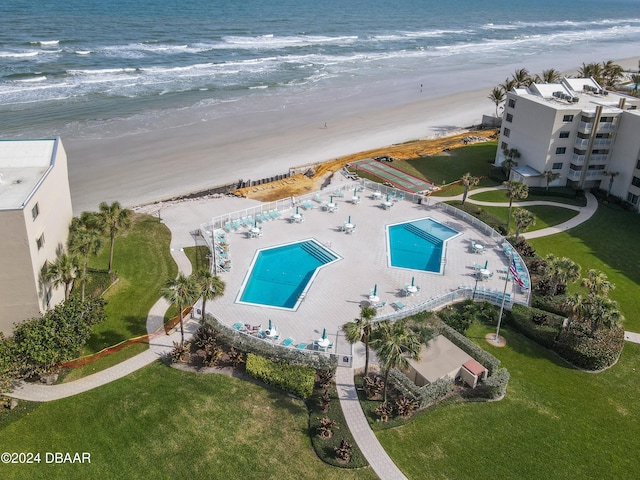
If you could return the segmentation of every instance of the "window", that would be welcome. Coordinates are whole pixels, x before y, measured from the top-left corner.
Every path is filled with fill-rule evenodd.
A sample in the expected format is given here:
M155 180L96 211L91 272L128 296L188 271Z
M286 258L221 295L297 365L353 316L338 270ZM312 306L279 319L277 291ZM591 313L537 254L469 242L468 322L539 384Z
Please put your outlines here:
M588 140L590 137L590 135L586 133L577 132L577 139L579 139Z
M640 187L640 178L634 176L631 183L633 186Z
M605 165L599 164L595 165L590 165L588 166L588 170L603 170L605 169Z
M640 169L640 159L639 159L636 164L636 169Z
M555 153L558 154L565 154L566 152L566 147L557 147Z
M580 121L584 123L592 123L593 118L588 116L582 115Z
M552 168L553 170L557 170L562 169L563 165L562 161L557 163L553 163Z
M564 115L563 118L563 122L572 122L574 118L574 115Z
M582 166L577 166L573 164L570 164L570 170L575 171L580 171L582 170Z
M570 132L568 131L561 131L559 135L559 138L563 139L564 138L569 138L570 134Z
M46 308L48 309L50 307L50 303L52 296L52 291L50 286L46 288L44 299Z
M592 154L607 155L609 154L609 150L607 149L593 149L592 152Z
M599 121L603 123L611 123L614 121L614 117L602 116Z
M503 134L505 137L509 137L510 135L510 129L508 128L504 128Z
M634 205L637 205L639 196L628 192L627 199L628 202Z
M31 214L32 212L32 219L34 220L38 217L39 213L39 206L37 202L32 209Z
M514 99L509 99L508 104L509 107L511 108L515 108L516 102Z
M513 121L513 115L509 113L507 113L506 116L506 121L511 122Z
M44 238L44 233L42 233L36 240L36 242L38 250L42 249L44 246L45 239Z

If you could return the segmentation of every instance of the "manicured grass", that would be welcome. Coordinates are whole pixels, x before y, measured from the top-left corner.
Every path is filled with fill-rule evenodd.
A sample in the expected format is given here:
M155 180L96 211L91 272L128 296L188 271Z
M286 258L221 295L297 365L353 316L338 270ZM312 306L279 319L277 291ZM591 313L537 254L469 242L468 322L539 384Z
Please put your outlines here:
M626 211L611 205L600 205L594 216L588 221L568 231L548 237L533 239L530 242L540 256L544 256L549 253L570 258L581 266L583 277L591 267L604 272L617 287L608 295L618 302L621 310L625 317L624 329L640 333L640 251L637 247L640 236L640 223L638 214ZM570 283L570 292L576 287Z
M191 262L193 273L203 269L206 270L210 268L210 262L209 258L210 252L207 246L197 246L193 247L185 247L184 252Z
M546 201L579 206L583 206L585 202L578 199L560 196L546 195L537 195L531 192L523 202L532 201ZM505 190L493 190L474 194L471 192L470 197L474 200L488 202L494 202L498 203L503 202L508 202L509 200L506 196ZM551 193L554 189L550 189Z
M146 343L134 343L112 354L107 355L89 364L79 367L71 369L64 377L61 383L71 382L106 369L124 361L148 349L150 344Z
M376 479L370 468L347 470L329 466L318 459L312 448L308 432L308 413L304 402L277 391L264 388L253 383L217 374L198 374L181 371L156 363L119 380L78 396L39 405L28 414L0 428L3 450L21 452L90 452L92 464L76 465L48 465L44 463L31 465L2 465L2 477L6 479L166 478L221 479L295 479L304 478L327 479Z
M105 295L107 301L106 312L107 320L94 328L94 332L87 345L84 353L92 353L130 338L146 334L146 321L149 310L160 297L160 292L167 280L177 275L177 267L169 254L170 230L156 218L148 215L134 215L130 229L116 238L113 267L118 275L119 281L109 289ZM108 242L98 256L91 261L91 267L106 270L108 265L109 247Z
M620 363L601 374L590 374L570 368L557 357L520 335L503 328L500 333L508 340L505 348L493 348L484 341L484 334L495 331L495 327L474 325L467 335L499 359L510 370L511 378L505 399L499 402L454 404L437 408L425 415L420 415L404 427L378 431L377 435L383 446L398 466L409 478L502 479L599 479L604 478L637 479L637 440L640 433L640 423L634 420L640 415L640 390L637 384L637 366L640 359L640 345L626 344Z

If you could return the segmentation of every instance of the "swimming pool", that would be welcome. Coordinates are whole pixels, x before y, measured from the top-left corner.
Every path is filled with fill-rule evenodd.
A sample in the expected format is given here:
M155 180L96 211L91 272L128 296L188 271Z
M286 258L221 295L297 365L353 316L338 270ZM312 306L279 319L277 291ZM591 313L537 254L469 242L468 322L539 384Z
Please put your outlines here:
M340 259L337 255L330 251L313 239L293 243L257 251L236 301L240 303L296 310L301 299L320 269Z
M390 266L431 272L441 273L443 252L446 240L447 241L461 233L430 218L426 218L388 226L387 231L389 258Z

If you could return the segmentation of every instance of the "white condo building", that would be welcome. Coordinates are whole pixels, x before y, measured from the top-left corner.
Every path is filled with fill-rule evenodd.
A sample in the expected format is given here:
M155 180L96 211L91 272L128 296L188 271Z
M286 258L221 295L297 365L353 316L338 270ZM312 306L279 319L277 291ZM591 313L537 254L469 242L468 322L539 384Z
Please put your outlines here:
M507 93L498 150L494 164L501 165L505 159L504 149L516 149L521 156L515 160L518 165L511 170L511 179L523 182L530 186L547 186L546 172L554 172L560 176L548 184L552 186L570 186L583 189L598 188L608 190L611 184L611 193L638 207L640 194L640 99L624 94L604 90L591 78L565 78L560 83L542 84L534 83L525 88L516 88Z
M64 300L64 288L55 289L41 279L41 271L46 261L55 261L58 251L66 245L68 230L72 217L72 209L69 187L66 154L60 139L0 141L0 331L10 335L14 323L36 316Z

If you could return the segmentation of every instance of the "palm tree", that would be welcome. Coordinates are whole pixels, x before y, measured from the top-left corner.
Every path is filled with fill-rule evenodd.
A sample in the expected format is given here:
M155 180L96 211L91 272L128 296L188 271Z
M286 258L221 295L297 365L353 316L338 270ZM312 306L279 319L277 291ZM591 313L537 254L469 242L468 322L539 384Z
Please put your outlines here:
M529 72L526 68L521 68L516 70L512 75L512 77L515 82L515 87L518 88L530 85L532 79Z
M162 289L162 296L168 301L178 307L179 311L181 338L181 345L184 345L183 309L194 302L197 298L199 291L198 287L192 277L188 277L181 273L176 279L169 280L166 284L166 287Z
M620 174L620 172L609 171L605 171L604 174L605 176L609 176L609 182L607 194L607 199L610 195L611 190L613 184L614 178Z
M578 76L582 78L586 78L593 77L596 82L601 85L603 82L603 72L601 64L597 63L593 63L587 64L583 63L581 67L578 70Z
M368 372L368 368L370 352L370 343L373 330L373 324L372 320L377 313L375 308L369 305L365 305L361 307L360 317L343 325L342 329L345 334L348 341L352 345L360 341L364 343L365 347L365 361L364 374L366 378Z
M43 268L43 275L45 279L51 282L54 288L64 285L64 289L65 301L69 300L70 294L74 281L79 275L79 263L76 256L62 252L53 263L46 262Z
M613 328L617 326L625 319L619 310L617 302L607 297L596 295L590 295L586 302L587 312L587 319L591 322L592 333L602 328Z
M630 78L633 84L633 87L632 94L637 95L639 86L640 84L640 74L631 74Z
M536 74L536 82L549 83L559 83L562 78L562 74L554 68L549 68L551 69L543 70L540 75Z
M519 201L527 198L528 194L528 186L524 183L512 180L508 180L502 183L507 188L506 195L509 200L508 217L507 229L507 233L509 232L510 226L512 206L514 200Z
M549 184L560 177L560 173L556 172L554 172L551 170L545 170L542 175L545 178L546 182L546 190L550 189L549 188Z
M462 206L465 203L468 193L470 187L478 185L480 178L472 176L469 171L461 177L460 181L464 187L464 191L462 201Z
M502 167L505 172L505 175L508 180L510 176L510 172L513 167L518 165L516 160L521 157L520 152L515 148L504 148L503 152L505 159L502 163Z
M521 208L515 208L513 212L515 227L516 225L516 235L515 240L517 243L520 231L525 231L530 226L535 225L535 216L528 210Z
M206 302L209 300L213 300L218 297L223 295L225 290L226 284L219 276L214 275L208 270L200 270L194 275L194 280L198 287L199 291L199 295L202 299L202 318L203 324L206 320Z
M604 83L604 86L610 87L614 87L620 80L624 75L624 69L620 65L616 64L611 60L602 63L602 75Z
M126 230L130 226L131 218L131 211L122 208L119 202L116 201L109 205L105 202L100 203L99 208L99 214L100 223L103 232L108 233L110 237L110 253L108 271L110 274L112 270L115 235L122 230Z
M498 86L505 92L505 94L511 91L515 88L516 84L516 81L512 78L507 78L503 83Z
M545 258L547 263L544 276L551 282L550 293L550 297L555 295L559 284L565 284L578 280L580 277L580 266L567 257L558 258L553 254L548 254Z
M73 217L69 230L68 248L69 252L78 256L82 263L82 273L79 277L82 286L81 299L84 303L85 297L85 289L86 281L88 276L87 272L89 256L97 254L102 245L102 241L97 219L95 214L91 212L83 212L80 217Z
M595 295L606 296L609 292L615 288L615 285L609 281L607 275L603 272L591 268L587 273L587 277L582 279L581 285L588 288L591 295Z
M407 357L413 359L418 359L421 346L418 337L416 333L405 328L404 321L400 320L393 323L387 321L379 323L376 329L374 337L371 342L384 373L384 379L383 402L386 403L387 399L387 393L388 379L391 369L396 368L406 369L409 365Z
M498 117L498 108L500 104L504 102L505 98L505 93L499 86L493 88L489 96L488 97L495 105L496 110L495 111L495 116Z

